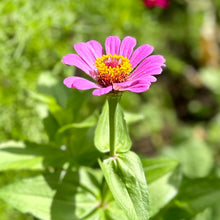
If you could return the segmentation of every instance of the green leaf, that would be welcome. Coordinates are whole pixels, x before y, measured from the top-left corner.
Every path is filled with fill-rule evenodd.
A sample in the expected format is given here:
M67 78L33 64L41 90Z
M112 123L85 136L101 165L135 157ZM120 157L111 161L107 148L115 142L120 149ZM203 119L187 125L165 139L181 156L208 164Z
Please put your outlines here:
M101 209L99 210L100 218L97 218L97 220L117 220L122 219L123 216L123 220L129 220L129 219L125 214L119 205L115 202L110 202L108 206L106 207L108 208ZM92 220L95 218L90 219Z
M147 180L148 184L156 180L173 171L177 167L179 163L177 160L168 158L157 158L155 159L141 159L142 163Z
M44 128L49 138L50 142L56 142L56 136L57 132L60 127L60 126L57 121L51 113L49 112L47 117L43 119Z
M67 123L71 121L78 121L80 118L80 114L82 107L85 102L91 95L91 91L89 90L85 91L81 91L76 89L72 90L71 91L71 96L67 101L66 107L65 110L66 114L68 114L68 121Z
M216 204L220 201L220 178L210 178L185 179L181 185L180 190L179 188L179 193L175 199L173 200L172 204L165 208L161 214L164 220L175 220L190 219L207 208ZM159 214L155 219L161 219Z
M202 212L198 214L193 218L191 219L194 220L212 220L216 219L214 217L216 216L213 216L213 208L208 208L206 209Z
M184 174L188 176L189 177L203 177L209 174L213 166L214 161L210 147L203 141L196 139L190 139L173 148L167 148L165 152L166 155L175 158L179 161L182 166Z
M111 196L107 199L104 199L105 195L102 195L101 191L103 178L102 172L99 170L81 168L80 170L74 170L62 171L61 173L47 174L21 180L6 186L0 189L0 198L18 210L25 213L29 213L43 220L86 220L117 220L123 216L123 220L128 220L120 206L117 204ZM109 193L108 189L107 193Z
M61 167L63 163L64 164L67 159L68 161L68 156L65 151L53 148L53 147L45 145L41 145L30 143L26 143L11 141L10 141L0 144L0 171L11 169L12 170L18 170L22 169L33 170L41 170L45 168L46 166Z
M127 216L131 220L147 220L149 215L148 210L149 210L148 193L147 185L144 174L141 162L138 156L134 152L128 151L130 152L116 154L118 155L113 158L109 158L103 161L104 162L99 161L101 167L109 187L115 199L120 205L123 209Z
M177 195L179 186L181 181L181 174L180 169L176 169L176 170L165 175L159 179L153 182L149 185L149 190L150 210L150 217L154 216L156 214L164 207Z
M95 112L83 121L81 122L68 124L62 127L58 130L58 133L62 133L69 129L76 128L86 128L95 126L97 122L98 118L98 114L95 110Z
M58 104L64 108L66 104L68 97L68 93L71 91L64 87L62 82L55 74L51 74L51 72L47 71L45 71L40 74L40 75L37 82L37 89L39 93L48 95L52 97L56 100L57 100Z
M100 152L95 148L94 143L94 130L93 125L94 127L98 119L98 114L95 110L95 112L83 121L81 122L76 123L68 124L60 128L57 133L56 138L57 142L59 141L61 145L65 145L71 157L74 164L83 165L90 165L94 163L94 162L97 163L97 160L100 154Z
M144 115L139 113L140 114L136 113L128 112L124 112L124 116L125 120L127 123L127 124L131 124L135 123L144 119Z
M95 135L95 145L99 151L103 152L107 152L110 150L109 137L109 109L107 101L104 106L97 125ZM115 139L116 152L125 152L129 150L131 146L131 141L128 132L127 126L124 117L123 112L119 104L117 105L116 114Z
M49 220L49 213L52 200L52 198L55 194L55 190L52 189L44 178L43 176L38 176L36 177L22 180L4 187L0 189L0 198L2 199L10 205L20 211L26 213L28 212L42 219L47 219Z
M67 126L62 127L59 132L57 138L64 146L66 146L68 153L72 160L72 164L77 165L81 165L86 166L91 165L98 162L97 161L98 157L100 156L100 152L95 148L94 143L94 128L89 127L87 127L91 125L82 122L82 125L81 123L77 124L76 128L75 129L75 125Z
M52 97L48 95L40 94L32 92L30 93L33 98L47 105L51 113L57 121L60 126L66 123L67 120L68 122L68 115L66 115L64 111L58 104L56 100Z
M203 83L211 90L218 95L220 95L219 87L220 81L220 72L218 68L209 67L205 67L207 68L204 68L200 70L200 74L199 75Z
M74 220L85 219L99 207L100 201L100 193L99 189L102 178L101 172L93 170L82 169L79 171L69 171L63 176L63 172L50 175L50 174L42 176L42 175L35 177L21 180L6 186L0 189L0 198L18 210L25 213L30 213L39 218L45 220Z
M179 162L173 159L163 158L157 158L155 159L142 159L142 162L147 181L149 185L149 189L150 209L150 215L151 217L158 213L160 209L164 207L166 205L175 197L178 192L178 188L180 184L182 178L180 177L182 176L179 168L178 167Z

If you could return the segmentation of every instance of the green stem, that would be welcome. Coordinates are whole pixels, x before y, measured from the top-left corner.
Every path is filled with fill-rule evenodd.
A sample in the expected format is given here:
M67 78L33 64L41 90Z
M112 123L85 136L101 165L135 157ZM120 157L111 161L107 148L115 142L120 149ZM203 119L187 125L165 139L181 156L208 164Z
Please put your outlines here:
M117 105L119 101L120 97L121 96L110 96L108 97L109 113L109 134L110 150L110 156L114 156L115 154L115 133L116 117L115 117Z

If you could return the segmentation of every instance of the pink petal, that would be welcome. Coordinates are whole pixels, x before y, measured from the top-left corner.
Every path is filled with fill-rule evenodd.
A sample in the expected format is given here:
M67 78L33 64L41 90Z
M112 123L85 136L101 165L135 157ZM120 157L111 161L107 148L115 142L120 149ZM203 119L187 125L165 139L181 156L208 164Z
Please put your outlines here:
M132 64L132 68L134 68L146 57L152 53L154 48L151 46L147 44L143 45L139 47L136 49L131 57L130 62Z
M114 83L113 85L113 89L116 90L118 90L118 88L123 88L121 87L125 88L129 87L134 86L141 83L141 84L145 83L143 84L149 83L145 80L139 79L135 80L137 79L133 80L129 80L125 82L118 83Z
M138 83L138 81L132 80L127 80L129 81L119 83L115 83L113 84L113 88L114 90L118 90L122 88L126 88L130 86L132 86Z
M156 82L157 81L156 77L155 77L151 75L149 75L145 73L143 73L135 75L135 77L129 79L134 81L135 80L141 80L146 81L151 83L152 82ZM162 72L162 69L161 70Z
M104 54L103 49L100 43L94 40L90 40L92 41L88 41L87 43L89 46L89 48L93 54L95 58L101 58L103 55Z
M152 55L148 57L142 62L151 63L164 64L166 60L165 60L163 56L159 55Z
M168 0L157 0L156 5L160 6L160 7L164 8L168 7L169 3Z
M133 51L133 49L136 45L136 39L132 37L128 36L124 38L121 44L119 55L121 55L128 58L129 59Z
M74 54L69 54L65 55L62 59L62 61L64 64L71 65L75 66L83 71L89 75L90 75L91 68L84 62L85 61L81 59L78 55Z
M137 93L141 93L149 89L150 87L150 85L144 84L142 85L140 85L132 87L127 88L126 90Z
M92 94L96 96L100 96L108 93L111 91L112 91L112 86L110 86L103 88L95 89Z
M148 66L148 68L143 72L136 72L135 74L131 74L129 78L133 80L141 79L141 78L145 79L143 78L154 75L157 75L161 74L162 70L163 70L160 66L156 66L152 65L153 66Z
M121 83L115 83L113 86L114 90L121 91L125 91L140 92L147 91L145 90L149 89L150 85L151 85L150 81L144 80L136 80L132 81L129 81Z
M65 78L63 82L68 88L75 88L81 90L86 90L94 88L101 88L98 85L90 81L80 77L74 76L70 76L72 77Z
M94 54L92 52L89 47L89 44L85 43L79 43L74 45L74 48L79 55L88 65L91 69L95 69L95 68L94 64L96 59L95 58Z
M162 70L161 66L165 66L164 61L165 63L165 59L160 55L154 55L150 56L140 63L138 67L134 70L130 76L130 78L136 78L140 76L140 74L144 73L148 75L157 75L161 73L162 71Z
M120 38L116 36L110 36L106 38L105 45L106 54L113 54L111 55L117 54L118 56L120 44Z
M145 3L147 7L152 7L157 5L158 6L164 8L168 7L168 2L169 4L168 0L153 0L155 1L149 0L144 0L144 4Z
M146 5L146 6L151 8L152 7L156 5L156 2L151 0L144 0L144 2Z

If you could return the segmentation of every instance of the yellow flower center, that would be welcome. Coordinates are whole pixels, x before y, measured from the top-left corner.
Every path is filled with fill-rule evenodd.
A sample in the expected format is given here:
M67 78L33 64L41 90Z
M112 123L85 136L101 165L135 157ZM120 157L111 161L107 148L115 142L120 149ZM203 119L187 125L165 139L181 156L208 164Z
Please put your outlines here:
M127 58L120 55L115 55L107 54L109 55L104 55L100 58L97 58L95 62L95 66L97 70L97 80L99 84L105 87L113 84L114 83L118 83L123 82L127 80L127 77L130 73L132 69L129 61Z

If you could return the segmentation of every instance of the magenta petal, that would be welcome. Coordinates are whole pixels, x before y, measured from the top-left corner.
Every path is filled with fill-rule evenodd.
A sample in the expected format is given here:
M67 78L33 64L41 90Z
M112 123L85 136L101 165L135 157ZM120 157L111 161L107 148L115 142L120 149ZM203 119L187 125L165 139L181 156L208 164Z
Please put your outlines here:
M142 84L142 85L130 87L125 90L127 90L132 92L139 93L143 92L149 89L150 87L150 85L146 84Z
M74 48L81 58L89 65L91 69L95 69L94 65L95 61L96 60L94 55L90 49L88 44L86 43L79 43L74 45Z
M126 88L132 85L136 84L137 83L133 80L129 80L129 81L118 83L114 83L113 85L113 89L116 90L120 90L122 88Z
M112 86L108 86L108 87L96 89L93 91L93 95L98 96L99 96L109 93L111 90L112 92Z
M75 66L83 71L89 75L90 75L91 68L84 62L85 61L81 59L78 55L74 54L69 54L65 55L62 59L62 61L64 64L71 65Z
M165 63L165 60L163 56L159 55L152 55L148 57L142 62L149 63L154 63L161 64L161 65Z
M125 82L118 83L114 83L113 85L113 89L115 90L119 90L123 89L124 90L126 88L138 85L139 84L146 84L151 83L146 81L146 80L139 79L135 80L137 79L133 80L129 80Z
M101 58L103 55L104 54L103 49L100 43L94 40L90 40L92 41L88 41L87 44L89 45L89 49L91 50L93 54L96 59L99 58Z
M134 68L146 57L152 53L154 48L151 46L147 44L143 45L139 47L136 49L131 57L130 62L132 64L132 68Z
M128 58L129 59L133 51L133 49L136 45L136 39L132 37L128 36L126 37L122 40L122 41L120 49L119 55L121 55Z
M90 81L80 77L72 76L71 77L65 78L63 82L68 88L75 88L81 90L86 90L94 88L101 88L98 85Z
M130 76L131 79L138 78L142 75L157 75L161 73L162 71L162 70L161 66L165 66L164 61L165 63L165 59L160 55L153 55L151 56L150 56L140 63L137 67L132 73Z
M144 0L144 4L145 3L147 7L152 7L157 5L158 6L164 8L168 7L168 0L154 0L156 1L148 0Z
M127 91L138 92L147 91L145 90L149 89L150 85L151 85L150 81L144 80L136 80L132 81L129 81L121 83L115 83L113 86L114 90L121 91Z
M156 5L160 6L160 7L164 8L168 7L169 3L168 0L157 0Z
M105 45L105 49L106 55L119 55L128 58L132 67L132 71L127 77L125 82L109 84L109 80L112 82L116 81L120 81L121 78L118 80L116 76L112 77L110 75L106 78L99 68L96 69L95 63L97 59L102 57L104 53L103 49L100 43L94 40L89 41L85 43L80 43L73 45L78 55L74 54L68 54L62 58L62 62L68 65L73 65L79 68L85 72L97 82L93 82L83 78L75 76L69 77L64 80L64 83L67 87L82 90L94 89L93 95L100 96L108 93L112 91L123 91L142 92L148 90L152 82L156 82L157 79L153 76L162 73L162 67L165 66L165 60L163 56L157 55L148 56L153 52L153 47L147 44L143 45L139 47L133 52L134 48L136 45L136 39L127 35L121 42L119 37L115 36L110 36L106 38ZM113 60L109 59L107 64L104 59L103 61L106 66L113 69L116 63L121 69L119 73L124 73L123 66L121 65L119 60ZM160 0L155 0L155 2L164 2L166 1ZM110 86L107 87L101 87L106 84ZM101 85L98 82L102 82ZM107 70L105 73L108 74Z
M153 75L157 75L161 74L162 70L163 69L159 66L151 65L152 66L148 66L146 70L143 72L137 72L133 74L131 74L129 78L133 80L141 79L145 79L145 78Z
M137 80L141 80L146 81L150 83L152 82L156 82L157 81L156 77L153 76L145 73L139 73L141 74L137 74L132 78L129 79L132 81ZM162 70L160 67L161 71L162 71Z
M120 38L116 36L110 36L106 38L105 45L106 54L110 54L114 55L114 54L118 55L119 51L120 43Z
M146 65L138 66L135 70L130 76L130 78L137 78L137 76L139 76L144 73L144 74L151 75L159 75L162 71L161 65L162 66L164 66L160 64L148 63Z

